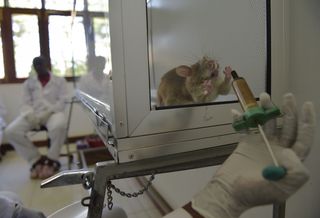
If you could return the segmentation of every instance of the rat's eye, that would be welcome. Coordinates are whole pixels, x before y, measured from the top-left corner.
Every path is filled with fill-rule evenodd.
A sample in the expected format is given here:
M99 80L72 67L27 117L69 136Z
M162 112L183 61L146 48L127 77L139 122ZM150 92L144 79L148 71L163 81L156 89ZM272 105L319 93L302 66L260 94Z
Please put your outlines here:
M213 61L208 61L207 64L207 68L211 70L213 69L217 69L216 68L218 65Z

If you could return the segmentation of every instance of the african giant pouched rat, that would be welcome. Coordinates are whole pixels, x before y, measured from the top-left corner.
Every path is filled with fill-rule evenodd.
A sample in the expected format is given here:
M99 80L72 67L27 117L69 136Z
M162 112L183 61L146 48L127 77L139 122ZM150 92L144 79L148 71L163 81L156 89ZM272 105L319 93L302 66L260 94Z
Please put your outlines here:
M227 66L224 71L225 75L223 79L219 74L219 65L216 60L212 60L205 55L201 60L191 66L181 65L171 70L162 76L160 84L157 93L158 106L168 106L210 102L214 100L219 94L224 95L229 93L231 86L230 79L231 81L231 67Z

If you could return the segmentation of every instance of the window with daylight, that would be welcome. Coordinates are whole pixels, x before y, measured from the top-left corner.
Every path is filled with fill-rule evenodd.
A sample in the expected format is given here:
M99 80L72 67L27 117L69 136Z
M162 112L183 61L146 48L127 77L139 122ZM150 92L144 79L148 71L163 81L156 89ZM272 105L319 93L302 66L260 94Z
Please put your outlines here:
M111 70L108 0L33 0L0 0L0 19L1 25L0 46L1 50L0 57L0 79L2 83L19 83L24 81L32 72L32 61L34 57L41 55L48 58L52 73L56 75L66 77L68 80L86 74L88 70L87 64L89 59L96 55L104 56L107 60L106 67L106 73Z
M54 15L49 17L49 34L50 42L49 42L51 62L52 66L52 72L57 75L69 77L73 75L73 72L77 76L83 75L87 71L86 66L86 45L85 34L83 26L83 17L77 17L73 20L73 24L71 28L72 17L64 16L58 16ZM56 34L58 32L61 34Z
M33 58L40 55L39 37L38 30L38 20L36 15L20 15L12 14L12 26L14 49L14 54L16 74L16 78L23 78L28 77L29 73L32 71L32 67L31 63ZM28 51L28 55L26 55L26 51Z
M35 8L40 9L41 7L41 0L8 0L9 6L9 7L16 8Z

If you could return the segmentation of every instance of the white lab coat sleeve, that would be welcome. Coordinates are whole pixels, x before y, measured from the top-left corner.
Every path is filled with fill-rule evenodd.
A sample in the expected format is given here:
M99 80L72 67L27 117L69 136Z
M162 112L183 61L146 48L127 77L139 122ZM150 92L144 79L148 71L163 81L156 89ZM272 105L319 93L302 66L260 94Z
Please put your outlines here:
M63 78L59 78L59 87L58 100L52 106L52 108L51 108L53 112L59 112L64 111L65 107L66 107L66 103L69 97L69 95L67 87L67 83L65 79Z
M32 92L30 87L31 85L29 80L31 79L29 78L23 83L22 100L22 104L20 108L20 114L24 116L27 116L34 113L33 103L32 98Z
M32 107L32 98L31 91L29 87L28 78L23 84L23 95L22 97L23 105L27 105Z

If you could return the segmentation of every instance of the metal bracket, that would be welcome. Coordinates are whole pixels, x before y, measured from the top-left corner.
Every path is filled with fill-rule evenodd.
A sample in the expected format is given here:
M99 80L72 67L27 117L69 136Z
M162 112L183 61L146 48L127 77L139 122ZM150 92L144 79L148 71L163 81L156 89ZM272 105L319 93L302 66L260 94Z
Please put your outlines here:
M91 170L66 170L68 171L64 171L60 172L53 176L43 181L42 181L40 186L41 188L45 188L61 186L73 185L77 184L81 184L87 189L86 187L92 186L94 176L94 172Z

